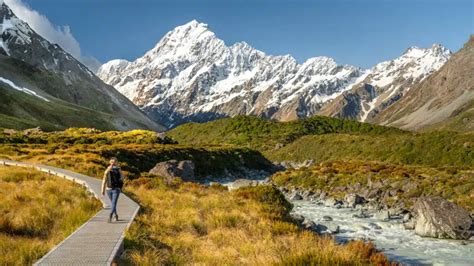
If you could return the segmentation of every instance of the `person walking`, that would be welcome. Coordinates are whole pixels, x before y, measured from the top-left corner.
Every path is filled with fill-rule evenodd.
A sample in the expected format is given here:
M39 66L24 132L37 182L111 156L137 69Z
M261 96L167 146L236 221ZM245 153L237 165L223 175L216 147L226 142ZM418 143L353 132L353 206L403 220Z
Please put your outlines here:
M118 165L118 161L116 157L112 157L110 160L110 164L105 171L102 182L102 195L104 196L106 192L110 200L112 205L110 214L108 220L109 223L112 222L112 218L114 217L116 222L117 220L118 222L117 205L118 199L122 189L124 177Z

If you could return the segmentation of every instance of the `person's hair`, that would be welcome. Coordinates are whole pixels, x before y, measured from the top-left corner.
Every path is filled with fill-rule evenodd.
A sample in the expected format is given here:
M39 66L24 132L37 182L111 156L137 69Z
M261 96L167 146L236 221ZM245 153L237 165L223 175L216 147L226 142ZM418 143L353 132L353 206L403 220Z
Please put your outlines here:
M113 160L116 162L118 162L118 161L117 157L111 157L109 161L109 162Z

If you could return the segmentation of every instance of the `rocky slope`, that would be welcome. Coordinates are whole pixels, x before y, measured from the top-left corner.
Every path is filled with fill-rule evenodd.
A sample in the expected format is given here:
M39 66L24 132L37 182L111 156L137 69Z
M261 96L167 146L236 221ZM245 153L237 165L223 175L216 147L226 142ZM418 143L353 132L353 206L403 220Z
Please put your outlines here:
M205 24L193 21L167 33L154 48L133 62L122 60L114 60L104 64L97 73L105 82L115 87L159 122L171 127L186 121L205 121L219 117L249 114L282 120L290 120L315 114L323 103L348 89L359 79L365 75L365 71L357 67L337 64L333 59L326 57L317 57L309 59L301 65L291 56L271 56L255 49L243 42L228 46L211 32Z
M423 81L415 86L398 102L378 115L373 122L410 129L419 129L427 127L436 127L448 129L465 130L474 130L474 35L471 35L469 41L442 67Z
M145 128L159 130L163 129L149 118L130 101L110 86L104 83L89 70L59 46L49 42L32 30L27 23L17 18L7 5L4 3L0 5L0 92L1 98L0 115L2 119L0 126L7 127L26 127L34 125L41 125L49 129L62 128L70 126L89 126L104 129L117 129L124 130L136 128Z
M329 116L344 118L352 118L361 121L373 121L377 114L401 99L411 88L423 80L446 63L451 55L450 51L440 45L434 45L428 49L423 49L416 47L412 47L399 57L393 60L380 63L375 66L370 70L370 74L361 82L326 105L322 109L318 114Z
M171 128L187 121L206 121L221 117L245 114L253 115L285 121L320 114L345 118L353 118L362 121L371 121L375 115L403 97L412 85L417 83L441 67L450 58L450 51L439 45L433 45L430 49L410 48L400 57L391 61L383 62L368 70L353 66L337 64L332 58L324 57L311 58L299 65L292 56L271 56L255 49L243 42L228 46L211 31L206 24L192 21L167 33L152 50L148 51L144 56L132 62L124 60L113 60L103 65L96 74L106 82L115 87L156 120Z

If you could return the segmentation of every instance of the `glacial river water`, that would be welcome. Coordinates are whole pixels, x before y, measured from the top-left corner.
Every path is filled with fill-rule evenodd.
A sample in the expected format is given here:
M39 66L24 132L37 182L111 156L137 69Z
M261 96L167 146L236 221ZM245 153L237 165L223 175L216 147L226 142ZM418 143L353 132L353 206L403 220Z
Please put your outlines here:
M375 243L377 248L383 251L389 258L407 265L467 265L474 266L474 243L468 243L465 241L458 241L423 238L415 234L413 230L405 230L402 226L401 221L393 220L385 222L371 218L354 218L352 215L358 212L352 209L344 208L340 209L318 205L312 202L304 201L293 201L294 207L293 212L313 221L316 223L328 224L323 221L323 216L329 216L333 218L332 223L339 225L341 232L335 235L336 239L342 242L351 239L370 239Z
M359 239L370 240L375 243L376 247L389 257L389 258L405 265L445 265L474 266L474 243L465 241L424 238L415 234L414 230L405 230L401 220L391 220L386 222L372 218L356 218L352 216L360 211L349 208L341 208L327 207L308 201L292 201L294 208L292 212L303 216L317 223L325 224L332 223L340 226L340 232L335 235L336 241L345 242L348 240ZM220 180L219 183L232 188L234 183L232 180ZM330 216L333 220L329 222L323 220L323 216ZM254 180L260 183L265 183L267 180Z

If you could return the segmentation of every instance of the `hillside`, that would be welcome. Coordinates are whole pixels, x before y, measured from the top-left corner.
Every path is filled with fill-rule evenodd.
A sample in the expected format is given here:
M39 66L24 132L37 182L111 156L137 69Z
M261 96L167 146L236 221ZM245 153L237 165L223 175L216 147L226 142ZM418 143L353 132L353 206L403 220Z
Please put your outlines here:
M0 7L0 68L0 114L3 119L0 120L0 127L24 128L35 126L43 126L46 130L62 129L72 126L81 126L96 127L102 129L116 129L125 130L139 128L158 130L164 129L152 121L132 103L113 88L105 84L83 65L57 45L49 42L32 30L27 23L17 18L6 4L2 3Z
M454 129L462 131L472 131L474 127L473 105L474 101L474 35L471 36L467 43L442 67L408 92L404 98L381 113L373 122L385 124L403 128L416 130L428 127L439 127L445 129Z
M343 120L334 118L318 116L309 118L286 122L281 122L250 116L237 116L232 118L226 118L204 123L189 123L180 126L167 132L167 136L169 136L181 143L200 144L229 144L254 148L261 150L268 150L272 149L277 145L283 145L291 142L302 136L316 134L343 133L366 134L381 134L402 133L402 131L395 128L385 127L349 120Z
M287 160L299 162L310 159L318 162L330 160L348 160L353 159L382 161L395 163L428 165L435 166L451 165L456 166L471 166L474 162L473 141L474 133L435 132L423 133L413 133L400 130L396 128L380 126L349 120L343 120L325 117L316 117L288 122L276 122L253 117L234 117L201 124L195 123L185 124L170 131L166 134L182 144L224 144L254 148L260 151L269 159L273 161L282 161Z
M127 177L124 191L140 204L141 210L125 236L125 251L119 259L118 264L149 265L172 264L219 264L225 262L234 264L279 263L283 265L305 265L317 261L325 264L390 265L386 257L376 249L372 243L359 240L350 241L343 245L336 243L332 238L320 236L298 226L290 215L292 205L277 188L269 185L243 188L232 191L218 184L206 185L183 181L179 178L170 179L148 173L155 163L172 159L182 160L186 158L195 162L198 181L209 176L224 177L229 172L235 172L242 169L267 170L271 165L257 152L242 148L213 146L187 146L175 144L159 144L155 132L146 131L116 132L102 132L90 129L70 129L59 132L8 131L1 134L0 157L48 164L100 178L111 156L117 156ZM13 259L18 259L19 254L14 252Z
M380 63L376 65L368 71L368 75L359 83L354 85L350 90L346 91L331 101L324 105L318 114L323 115L342 118L349 118L361 121L372 122L379 113L405 97L405 95L408 91L433 73L445 64L451 56L451 51L440 45L434 45L428 49L424 49L416 47L410 47L398 58Z

